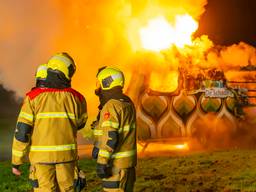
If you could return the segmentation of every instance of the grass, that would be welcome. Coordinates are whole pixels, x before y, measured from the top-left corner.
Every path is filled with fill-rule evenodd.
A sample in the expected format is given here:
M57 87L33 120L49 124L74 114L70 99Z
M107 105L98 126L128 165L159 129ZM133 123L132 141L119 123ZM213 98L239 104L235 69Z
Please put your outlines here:
M22 166L21 169L23 173L22 177L17 177L11 174L11 164L8 162L1 162L0 165L0 191L3 192L26 192L30 190L31 188L29 184L27 179L28 177L28 167L30 166L26 165Z
M135 189L136 192L209 192L222 191L226 192L251 191L256 191L256 150L231 150L208 152L194 153L161 157L145 157L138 160L137 173L137 179ZM31 189L27 182L28 172L28 165L22 166L23 176L18 178L12 175L10 171L11 169L9 162L2 162L0 165L0 191L6 192L9 191L16 192L30 191ZM87 191L96 192L101 190L100 181L96 176L95 169L95 162L88 159L80 160L80 166L86 173L87 177L88 189Z

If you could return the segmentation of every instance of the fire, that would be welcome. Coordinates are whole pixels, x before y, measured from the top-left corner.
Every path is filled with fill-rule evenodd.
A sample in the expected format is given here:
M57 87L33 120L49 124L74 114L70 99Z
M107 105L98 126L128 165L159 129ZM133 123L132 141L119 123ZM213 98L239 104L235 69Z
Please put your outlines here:
M189 150L189 146L187 142L182 143L178 144L170 143L152 142L153 143L149 143L146 147L143 147L143 145L137 145L138 153L141 154L159 153L168 154L168 152L181 151L187 151Z
M148 26L144 27L140 30L140 36L142 45L144 49L155 51L160 51L168 48L172 45L174 45L180 48L184 47L186 45L192 45L192 41L191 37L193 33L197 30L198 26L198 24L190 15L186 14L184 15L178 15L175 17L175 21L174 25L171 25L165 17L161 16L151 20L148 22Z
M171 92L175 91L178 87L178 75L179 75L178 71L170 71L166 74L164 76L163 73L156 73L152 72L150 78L150 84L149 82L150 89L157 91L158 90L159 92L159 90L163 92Z

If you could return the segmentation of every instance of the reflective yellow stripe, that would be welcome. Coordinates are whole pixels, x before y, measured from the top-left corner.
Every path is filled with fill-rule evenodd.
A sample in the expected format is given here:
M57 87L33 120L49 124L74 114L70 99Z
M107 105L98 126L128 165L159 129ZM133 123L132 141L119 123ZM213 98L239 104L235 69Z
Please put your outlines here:
M99 156L107 158L117 159L122 158L130 157L135 155L136 154L136 150L134 150L122 152L115 153L111 155L108 151L100 149L99 154Z
M74 150L76 149L76 145L74 144L69 144L65 145L61 145L47 146L31 146L30 151L35 151L33 152L40 151L46 151L44 152L53 151L65 151Z
M35 117L31 114L24 112L21 111L19 115L20 118L23 118L32 122L34 118Z
M47 76L47 69L48 69L46 64L43 64L39 66L36 73L36 78L40 78L45 79Z
M108 151L100 149L99 154L99 156L103 157L110 158L111 155Z
M21 157L25 154L24 153L23 151L20 151L12 149L12 155L19 157Z
M44 71L46 70L46 72L48 68L46 67L48 66L43 64L39 66L37 70L37 72Z
M38 113L36 117L37 119L52 118L62 118L75 119L75 115L73 113L59 112L45 112L41 113Z
M60 55L56 55L52 57L51 60L61 61L62 62L68 67L70 66L71 62L69 59L64 56Z
M130 125L126 125L125 127L124 125L123 131L129 131L130 129Z
M134 122L131 126L129 125L125 125L123 129L123 131L130 131L130 129L135 129L136 125L135 127L135 123Z
M118 123L111 121L104 121L101 126L104 127L111 127L117 129L119 128L119 123Z
M100 136L103 135L103 130L93 130L93 134L96 136Z
M135 155L136 154L136 150L132 150L132 151L121 152L115 153L110 157L116 159L130 157Z

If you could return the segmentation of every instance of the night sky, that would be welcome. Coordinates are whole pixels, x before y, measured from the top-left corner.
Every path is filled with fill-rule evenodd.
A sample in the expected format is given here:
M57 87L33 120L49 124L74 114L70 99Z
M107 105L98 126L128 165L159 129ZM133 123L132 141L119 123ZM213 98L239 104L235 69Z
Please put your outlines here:
M199 36L203 34L207 34L212 41L216 44L229 45L243 41L252 45L256 46L256 0L208 0L208 3L206 7L206 12L202 16L200 20L200 24L196 36Z

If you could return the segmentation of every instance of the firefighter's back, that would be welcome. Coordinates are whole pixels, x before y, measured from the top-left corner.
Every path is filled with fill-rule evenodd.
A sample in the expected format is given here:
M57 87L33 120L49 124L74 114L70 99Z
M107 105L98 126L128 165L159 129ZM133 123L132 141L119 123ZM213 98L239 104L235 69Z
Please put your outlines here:
M72 161L77 159L77 150L76 137L77 129L82 123L80 118L82 117L82 107L81 103L84 102L83 96L71 88L63 89L39 88L33 90L26 95L29 97L32 109L33 109L34 127L31 137L31 144L29 156L31 163L52 163L65 162Z

